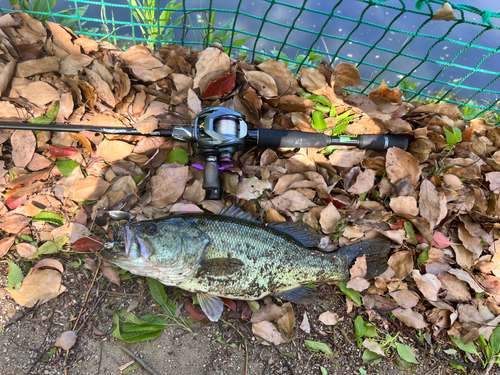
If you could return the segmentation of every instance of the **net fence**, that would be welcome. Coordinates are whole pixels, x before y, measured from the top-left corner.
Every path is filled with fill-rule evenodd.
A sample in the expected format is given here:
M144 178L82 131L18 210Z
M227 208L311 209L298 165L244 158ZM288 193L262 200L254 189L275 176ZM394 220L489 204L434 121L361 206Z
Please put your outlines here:
M101 1L81 0L9 0L10 4L19 6L22 10L41 20L57 22L91 38L107 40L124 48L140 43L156 48L165 43L176 43L192 48L201 49L218 42L233 58L244 57L249 60L275 58L283 61L296 73L303 66L315 66L323 59L333 66L343 61L357 65L364 82L350 91L366 94L374 89L384 80L390 86L400 85L407 100L419 100L427 102L447 101L460 106L466 119L482 116L496 123L500 120L500 58L500 13L466 4L447 3L449 19L451 12L457 17L448 21L433 19L446 2L438 0L292 0L288 1L262 0L198 0L194 1L130 0ZM0 0L0 12L12 11L6 0ZM480 1L469 1L477 5Z

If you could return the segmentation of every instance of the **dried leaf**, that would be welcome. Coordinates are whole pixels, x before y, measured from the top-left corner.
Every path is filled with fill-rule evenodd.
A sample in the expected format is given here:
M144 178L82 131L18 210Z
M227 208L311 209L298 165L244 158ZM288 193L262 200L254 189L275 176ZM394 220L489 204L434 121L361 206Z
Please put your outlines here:
M390 295L398 304L401 308L405 309L409 309L416 306L419 302L419 298L417 294L411 291L407 290L397 290L397 291L390 293Z
M326 85L326 80L323 74L316 68L302 67L300 73L300 81L302 86L307 90L312 93L316 93L318 91L323 89Z
M417 329L421 329L427 327L428 325L424 320L422 315L409 309L398 308L391 311L394 316L408 326Z
M440 198L435 186L432 182L428 180L424 180L420 186L420 192L419 203L420 215L424 218L429 222L430 229L434 229L439 222L446 217L447 211L446 205L447 201L443 194Z
M419 289L426 298L430 301L438 301L438 296L439 290L441 286L441 283L437 277L437 276L428 273L423 275L420 274L420 271L416 270L412 270L412 276L416 283Z
M128 143L121 141L113 141L105 140L99 144L97 148L97 157L102 157L106 161L112 162L122 160L132 153L134 146Z
M101 178L92 176L87 177L87 178L76 181L69 189L69 197L75 201L88 200L98 200L107 190L110 184Z
M395 253L390 257L388 261L388 265L393 269L395 273L395 277L401 280L405 278L409 275L413 268L413 258L411 252L407 251L400 251Z
M54 346L59 347L65 350L69 350L73 347L76 342L77 338L77 335L75 331L64 331L58 338L54 344Z
M281 307L285 309L285 313L277 320L278 326L282 331L290 335L294 334L293 333L293 329L295 325L295 316L293 308L290 302L286 302Z
M278 91L278 95L282 96L286 94L296 94L300 95L301 91L296 79L290 71L284 62L270 59L269 59L258 65L257 64L257 69L262 71L268 74L275 80L277 87Z
M196 64L196 74L193 83L193 88L197 88L202 78L211 73L220 72L219 76L223 75L229 70L230 66L230 60L229 56L222 51L216 48L210 47L202 51L198 56L198 60ZM215 76L212 80L217 78Z
M330 233L334 231L338 222L341 218L340 214L336 207L330 202L321 212L319 222L324 233Z
M370 284L370 282L369 281L365 279L360 277L357 277L352 279L348 282L346 286L349 288L354 290L360 292L369 288Z
M205 99L215 97L221 97L232 92L235 86L236 80L236 75L234 74L228 73L224 76L220 77L216 80L209 83L205 91L201 97Z
M25 277L19 290L8 290L14 300L22 306L30 308L34 306L38 301L38 306L56 297L67 289L65 286L61 284L62 278L62 274L58 271L51 269L38 269L31 273L30 273Z
M100 269L103 275L111 282L119 286L120 284L120 279L119 275L115 269L116 268L112 267L108 261L104 260L102 264Z
M15 130L11 137L12 151L12 158L15 165L22 168L26 167L31 160L34 154L36 147L36 138L32 131L26 130Z
M26 258L31 256L36 253L37 249L37 247L31 244L27 243L21 243L17 245L16 244L16 249L20 256Z
M354 184L350 188L349 186L348 192L352 194L363 194L368 192L374 187L376 171L371 169L367 169L364 171L359 173Z
M7 253L14 243L15 239L15 236L10 236L12 237L7 237L0 239L0 258L1 258L7 254Z
M188 179L189 167L174 163L161 165L157 170L156 175L151 178L149 185L153 197L151 203L158 208L162 208L177 201L183 194Z
M31 219L21 214L13 213L9 213L0 215L0 229L8 233L17 234L25 227L30 223Z
M329 311L325 311L327 312L322 313L318 318L319 321L328 326L337 324L339 322L339 318L337 314L333 312Z
M271 200L272 205L275 209L283 211L285 210L294 211L304 211L308 209L317 206L311 200L301 193L296 190L288 190L283 194ZM264 206L263 202L260 204Z
M401 196L397 197L391 198L390 202L390 206L392 210L396 213L404 213L409 214L415 216L419 214L419 210L417 206L417 200L412 196Z
M351 86L353 87L357 85L361 82L361 77L356 66L346 63L339 63L335 68L333 72L335 79L335 86L341 89L347 86Z
M272 77L268 74L260 71L244 71L245 76L249 84L254 88L255 88L260 95L266 98L273 98L278 96L278 89L276 83Z
M418 166L418 162L410 153L406 152L399 148L393 147L388 149L386 157L386 168L387 174L392 184L394 185L404 178L410 176L412 182L415 187L417 181L417 177L421 174Z
M272 187L271 183L267 180L260 180L254 176L250 178L245 178L239 183L237 188L236 195L239 198L248 200L255 199L261 196L265 190L270 190Z
M266 346L271 345L267 342L272 342L275 346L285 342L281 334L271 322L263 321L258 323L252 324L252 332L256 335L257 341Z
M463 224L458 224L458 235L463 244L465 248L478 255L481 255L483 251L483 247L481 243L481 238L471 235L467 229Z
M366 276L367 270L367 265L366 256L362 256L357 258L353 266L351 267L350 272L351 279L358 277L363 278ZM344 232L344 237L345 235L345 230Z
M336 150L331 154L329 158L330 162L333 166L351 168L361 163L365 156L365 149L353 149L351 150Z
M302 324L301 322L300 327L304 332L309 333L311 332L311 329L307 314L308 313L304 312L303 317Z

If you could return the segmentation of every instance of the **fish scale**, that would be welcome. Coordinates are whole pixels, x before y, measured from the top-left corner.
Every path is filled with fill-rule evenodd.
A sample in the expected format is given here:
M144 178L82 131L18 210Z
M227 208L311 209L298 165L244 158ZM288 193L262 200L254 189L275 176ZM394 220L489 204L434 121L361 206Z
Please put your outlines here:
M231 220L216 216L207 218L200 215L187 221L191 223L206 234L211 241L204 259L233 258L241 260L244 264L243 268L232 274L220 276L204 275L200 276L196 273L177 286L183 289L194 292L203 292L235 299L259 299L270 294L277 295L281 292L306 284L331 280L347 280L349 275L347 261L347 257L327 254L298 245L291 237L272 228L250 222Z

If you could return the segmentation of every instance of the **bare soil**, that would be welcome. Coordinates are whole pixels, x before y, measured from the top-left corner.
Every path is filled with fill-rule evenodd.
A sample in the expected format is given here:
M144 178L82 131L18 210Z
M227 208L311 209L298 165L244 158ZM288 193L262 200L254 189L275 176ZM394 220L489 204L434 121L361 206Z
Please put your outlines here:
M297 323L294 335L289 342L275 347L262 345L252 336L250 323L223 318L233 326L223 323L191 324L192 333L174 326L165 328L157 339L144 343L126 344L108 335L99 336L92 330L92 326L106 334L113 326L113 309L126 308L132 303L138 302L138 307L132 311L136 314L160 313L159 308L150 295L145 280L138 278L122 282L121 286L106 284L99 278L91 291L77 328L86 323L79 333L76 345L72 348L66 361L66 351L59 349L51 355L47 355L58 336L64 331L72 329L79 314L93 278L81 268L74 269L67 266L72 259L63 256L59 259L65 264L64 284L69 290L43 305L29 309L16 306L6 291L0 290L0 324L5 327L0 335L0 351L3 360L0 366L0 375L23 374L64 374L65 361L69 375L97 374L114 375L122 374L118 368L133 359L120 348L127 346L158 374L192 375L235 374L263 375L274 374L321 374L320 365L330 374L359 374L359 368L363 367L369 374L385 374L392 375L408 373L445 375L460 374L444 361L414 346L419 362L412 371L401 371L392 362L393 358L384 359L379 365L362 363L362 351L357 348L354 334L353 321L360 310L347 315L344 297L337 295L338 290L333 286L326 285L321 287L320 298L311 306L294 306ZM342 324L328 328L317 322L317 318L327 308L344 318ZM305 347L304 340L320 341L329 345L335 354L330 357L322 354L309 352ZM298 328L305 310L308 314L312 329L309 335ZM4 263L0 268L0 285L7 286L7 267ZM396 328L389 323L382 323L377 326L392 335L397 333ZM131 374L149 374L146 370L140 367ZM221 336L227 344L223 346L215 340ZM411 344L411 340L400 334L401 341ZM285 358L276 351L287 353ZM243 336L247 342L246 351ZM238 347L230 347L233 342ZM187 315L182 308L181 314Z

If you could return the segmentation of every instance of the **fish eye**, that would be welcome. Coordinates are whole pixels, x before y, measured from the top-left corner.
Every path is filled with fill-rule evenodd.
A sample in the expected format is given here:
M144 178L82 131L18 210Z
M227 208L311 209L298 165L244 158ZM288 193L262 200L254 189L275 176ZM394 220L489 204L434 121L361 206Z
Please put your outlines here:
M146 234L151 235L155 234L157 230L157 226L156 225L151 223L152 224L148 224L145 229Z

